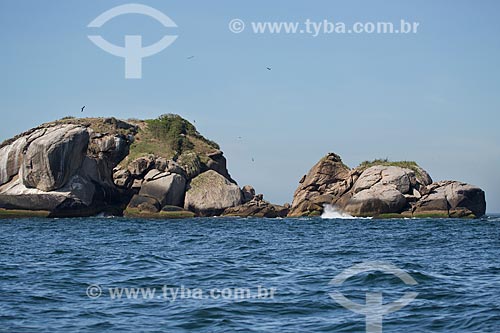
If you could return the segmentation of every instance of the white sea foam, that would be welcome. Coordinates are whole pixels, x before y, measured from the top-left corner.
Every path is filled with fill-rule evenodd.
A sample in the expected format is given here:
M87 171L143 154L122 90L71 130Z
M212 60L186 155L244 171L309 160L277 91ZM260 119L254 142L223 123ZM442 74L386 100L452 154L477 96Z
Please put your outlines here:
M360 219L357 217L355 217L343 212L339 210L335 207L329 204L325 204L324 207L323 214L322 212L321 218L326 219ZM367 218L371 220L371 217Z

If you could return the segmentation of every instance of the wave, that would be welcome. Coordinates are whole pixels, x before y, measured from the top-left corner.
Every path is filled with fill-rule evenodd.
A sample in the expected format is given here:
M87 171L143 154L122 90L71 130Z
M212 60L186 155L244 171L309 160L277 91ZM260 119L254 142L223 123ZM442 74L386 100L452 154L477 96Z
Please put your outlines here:
M332 205L328 204L326 204L325 203L323 212L321 216L322 219L360 219L359 217L355 217L341 211ZM369 218L363 218L366 219L371 219L371 217L367 217Z

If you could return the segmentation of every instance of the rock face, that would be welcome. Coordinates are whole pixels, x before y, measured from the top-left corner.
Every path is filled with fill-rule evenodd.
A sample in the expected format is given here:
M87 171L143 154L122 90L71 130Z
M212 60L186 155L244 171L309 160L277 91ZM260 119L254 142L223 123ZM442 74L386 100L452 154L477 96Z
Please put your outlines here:
M485 193L479 188L475 186L455 181L441 181L430 185L425 188L425 195L415 204L414 214L421 215L429 215L438 214L443 212L447 213L450 217L465 217L473 215L477 217L483 216L486 210L485 197Z
M23 157L22 172L22 176L23 184L29 188L35 188L47 192L61 188L76 172L82 164L89 142L89 134L86 128L73 125L66 125L52 128L37 134L35 138L32 137L30 142L25 148L26 152Z
M226 159L223 155L222 151L218 150L218 151L208 154L207 157L209 158L207 164L206 164L208 169L213 170L217 172L227 179L234 183L236 183L231 177L227 169L227 163Z
M351 170L343 164L339 156L335 154L328 154L317 163L301 181L296 191L289 216L304 216L319 215L324 204L334 205L337 209L354 216L382 216L386 214L401 214L401 216L472 217L479 217L485 214L486 205L484 192L478 187L458 182L449 181L433 183L428 173L413 162L382 162L368 167L362 166Z
M428 185L428 181L431 177L423 176L425 177L416 176L414 171L409 169L393 166L376 165L364 170L354 184L350 192L345 194L344 198L337 203L346 212L352 215L359 216L375 216L381 214L400 212L404 210L407 205L407 200L405 195L409 195L423 186Z
M352 185L353 177L358 177L355 174L351 175L350 170L342 161L340 157L334 153L330 153L324 157L315 165L311 169L299 182L300 184L295 192L289 216L296 216L319 215L323 208L322 204L331 202L334 197L342 195Z
M49 211L52 216L75 216L95 214L115 204L119 193L113 184L112 170L121 159L128 154L128 149L132 138L116 131L116 123L107 119L96 120L102 128L110 131L106 133L96 132L91 125L85 121L60 121L39 126L3 143L0 149L2 153L0 163L0 208ZM129 125L119 131L134 133L134 127Z
M208 216L219 215L227 208L239 205L242 201L242 197L240 189L237 185L232 182L213 170L209 170L192 179L186 192L184 208L194 212L202 216Z
M25 148L27 137L21 137L10 144L3 146L0 150L0 185L7 183L19 172L21 165L24 146Z
M356 193L348 200L346 204L342 206L342 210L354 216L374 216L386 213L400 212L406 207L407 202L403 194L393 185L386 185L376 184L374 186Z

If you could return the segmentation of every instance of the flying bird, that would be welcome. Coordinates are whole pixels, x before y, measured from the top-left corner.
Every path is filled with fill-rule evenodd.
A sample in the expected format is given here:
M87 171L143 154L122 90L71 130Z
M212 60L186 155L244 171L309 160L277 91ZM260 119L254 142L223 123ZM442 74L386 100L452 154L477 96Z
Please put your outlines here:
M86 106L84 106L81 108L81 112L83 112Z
M266 67L266 69L270 71L271 70L273 69L269 67Z
M252 158L252 162L254 162L255 161L253 157Z
M192 56L187 57L188 61L189 60L194 58L194 55Z

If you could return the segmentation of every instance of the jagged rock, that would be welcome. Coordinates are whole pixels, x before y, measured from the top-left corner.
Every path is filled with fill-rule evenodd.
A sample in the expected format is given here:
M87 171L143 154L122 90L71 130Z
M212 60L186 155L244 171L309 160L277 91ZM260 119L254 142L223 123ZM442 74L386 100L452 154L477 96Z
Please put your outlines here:
M96 136L91 130L91 140L88 149L87 156L99 159L106 163L106 167L112 169L129 154L129 149L130 145L133 141L133 137L122 135L102 135Z
M161 173L157 170L153 170L148 173L138 195L154 198L159 202L161 207L166 205L181 206L183 205L184 197L186 186L186 179L178 174L171 174L167 172Z
M36 133L37 137L32 140L29 138L25 148L26 152L23 157L22 170L22 181L25 186L29 188L36 188L43 191L51 191L61 188L76 172L83 162L89 141L89 132L83 127L72 125L64 125L51 128L46 130L42 133Z
M253 199L255 195L255 190L252 186L248 185L245 185L242 189L242 202L245 203L246 203Z
M218 173L212 170L208 170L191 180L186 193L184 208L203 216L208 216L219 215L227 208L235 206L240 204L242 199L241 191L238 186L227 179Z
M131 162L128 166L128 170L131 174L132 176L136 178L143 177L150 169L154 167L155 163L155 161L154 156L150 155L151 156L140 157Z
M133 180L131 173L127 170L120 169L115 172L114 172L113 176L114 184L118 186L124 188L130 188L132 184Z
M330 153L323 158L315 165L311 169L301 180L299 186L295 192L289 216L301 216L320 213L323 209L322 204L327 202L319 202L313 199L324 194L329 194L333 196L339 196L346 191L349 177L355 175L350 175L350 169L344 164L339 156L333 153Z
M218 150L218 151L211 153L207 155L209 159L207 163L207 168L216 171L227 179L234 183L235 182L231 177L227 169L227 163L226 159L223 155L222 151Z
M417 165L418 166L414 166L415 172L415 178L418 183L419 183L419 187L421 185L425 186L429 185L433 183L433 181L431 177L428 173L428 172L424 170L424 169ZM412 182L412 184L415 188L416 186L416 184Z

